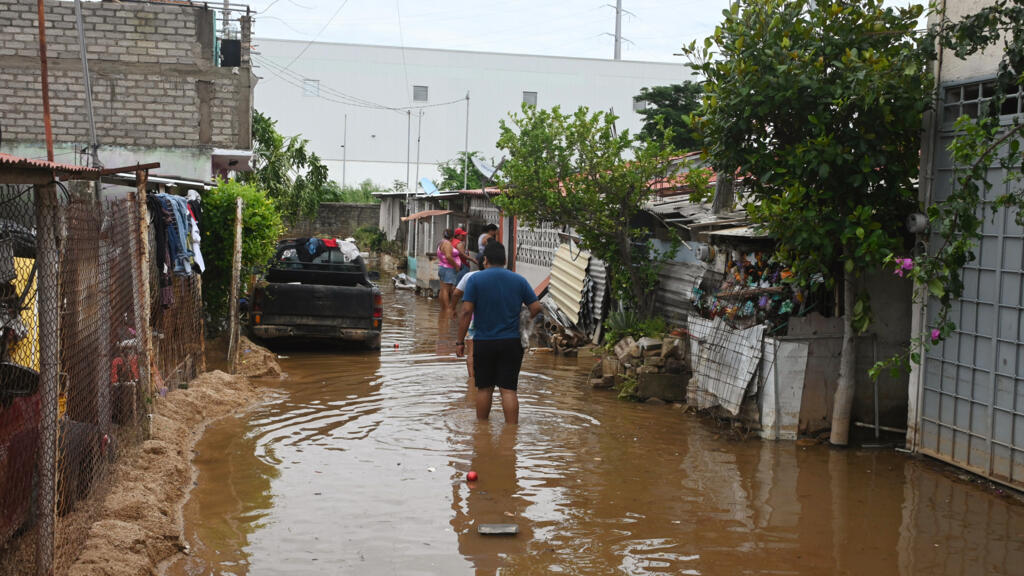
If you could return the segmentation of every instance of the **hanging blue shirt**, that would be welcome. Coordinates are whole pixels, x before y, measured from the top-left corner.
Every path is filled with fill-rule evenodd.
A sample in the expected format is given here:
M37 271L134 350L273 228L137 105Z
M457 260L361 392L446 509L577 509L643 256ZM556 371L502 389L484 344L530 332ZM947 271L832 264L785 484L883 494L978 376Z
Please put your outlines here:
M522 276L504 268L492 267L478 272L467 280L463 301L474 303L475 341L483 340L520 339L519 324L519 316L523 305L530 305L538 300L529 282Z

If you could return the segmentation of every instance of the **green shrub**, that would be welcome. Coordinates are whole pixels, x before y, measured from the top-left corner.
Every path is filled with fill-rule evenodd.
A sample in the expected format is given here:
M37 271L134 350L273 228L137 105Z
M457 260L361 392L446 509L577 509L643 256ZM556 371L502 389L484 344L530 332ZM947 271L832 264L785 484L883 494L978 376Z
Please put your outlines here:
M642 319L636 311L629 309L624 310L611 312L605 321L605 346L609 348L614 347L621 339L631 336L636 339L644 337L662 337L667 331L667 326L663 317L654 316Z
M376 226L368 225L358 228L352 237L356 240L357 245L361 250L381 254L389 254L395 256L401 256L403 252L400 242L387 240L386 235Z
M247 294L249 271L255 266L265 265L274 255L276 244L284 229L281 214L273 200L252 184L243 184L233 180L217 180L217 186L205 194L203 199L204 223L202 249L207 268L203 276L203 296L208 333L215 334L225 326L229 311L229 299L234 241L234 225L236 213L236 198L242 198L243 204L241 295Z

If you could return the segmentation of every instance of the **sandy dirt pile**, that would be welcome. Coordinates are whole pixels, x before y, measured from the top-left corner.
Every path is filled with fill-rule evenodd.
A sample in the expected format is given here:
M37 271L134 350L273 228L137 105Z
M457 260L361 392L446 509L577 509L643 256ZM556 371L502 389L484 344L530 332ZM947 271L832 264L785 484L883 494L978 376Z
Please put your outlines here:
M194 444L209 421L236 412L258 400L261 392L243 376L232 376L220 371L203 373L190 383L188 388L171 392L167 397L156 399L150 438L120 458L115 468L111 488L97 522L90 529L87 541L69 572L72 576L87 575L125 576L153 574L160 562L183 548L180 510L192 480L190 461Z
M237 373L251 378L272 377L281 377L282 373L276 354L261 346L255 344L244 336L240 336L237 367Z

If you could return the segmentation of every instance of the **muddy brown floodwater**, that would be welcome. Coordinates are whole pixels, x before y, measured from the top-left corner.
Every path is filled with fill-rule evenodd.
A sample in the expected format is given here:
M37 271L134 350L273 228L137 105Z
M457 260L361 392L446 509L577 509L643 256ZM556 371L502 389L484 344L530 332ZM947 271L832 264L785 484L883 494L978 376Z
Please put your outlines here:
M244 417L222 420L211 427L197 446L198 481L185 508L186 534L192 554L167 568L168 575L231 574L400 574L800 574L937 575L1024 574L1024 509L1019 500L964 482L932 462L882 450L832 450L823 446L801 448L790 442L738 441L677 407L634 404L588 386L589 361L528 354L520 382L521 423L517 429L503 427L498 403L489 423L479 424L465 401L465 366L454 359L454 327L438 319L436 303L401 291L386 295L384 347L380 354L357 350L279 350L288 379L271 384L281 393ZM517 536L481 536L475 528L480 523L516 523ZM480 477L472 486L463 481L469 469Z

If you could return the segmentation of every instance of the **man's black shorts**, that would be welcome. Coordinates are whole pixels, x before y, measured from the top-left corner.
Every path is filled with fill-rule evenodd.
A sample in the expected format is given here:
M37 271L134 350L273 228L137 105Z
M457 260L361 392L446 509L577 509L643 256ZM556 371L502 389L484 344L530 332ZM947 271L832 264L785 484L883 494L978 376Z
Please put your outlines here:
M524 353L520 338L513 339L485 340L474 339L473 358L476 384L477 388L487 388L495 386L512 391L517 390L518 378Z

